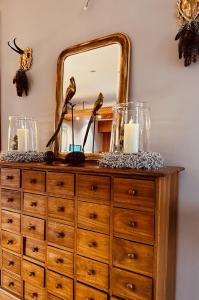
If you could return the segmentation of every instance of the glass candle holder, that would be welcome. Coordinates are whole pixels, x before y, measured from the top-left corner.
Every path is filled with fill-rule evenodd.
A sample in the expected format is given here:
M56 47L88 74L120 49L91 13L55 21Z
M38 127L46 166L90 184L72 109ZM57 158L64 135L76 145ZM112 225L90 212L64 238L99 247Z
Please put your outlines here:
M135 102L130 102L126 103L118 104L113 107L113 117L111 139L110 148L110 152L119 153L137 153L140 151L148 151L149 140L150 122L150 112L148 104L145 102L139 102L133 101Z
M8 151L23 151L21 152L30 151L37 151L38 149L37 136L37 127L36 120L32 118L29 117L11 116L9 118L8 140Z

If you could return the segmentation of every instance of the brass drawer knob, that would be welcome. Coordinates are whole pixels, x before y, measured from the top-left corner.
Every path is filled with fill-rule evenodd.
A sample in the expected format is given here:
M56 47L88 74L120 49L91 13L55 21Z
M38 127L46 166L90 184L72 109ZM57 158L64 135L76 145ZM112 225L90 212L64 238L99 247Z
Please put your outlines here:
M7 244L10 245L14 244L14 241L13 240L9 240L8 239Z
M37 179L33 178L34 179L30 179L30 183L32 184L36 184L37 183Z
M34 298L32 299L37 298L38 298L38 293L34 292L31 294L31 298Z
M133 260L136 259L136 254L133 253L129 253L128 256L128 258Z
M57 210L59 212L64 212L65 211L65 207L63 205L62 207L58 207Z
M14 282L9 282L8 285L9 287L13 287L14 286Z
M137 226L137 223L134 221L131 220L129 221L128 222L129 227L134 228Z
M137 193L137 191L135 189L131 188L128 190L128 194L131 196L135 196Z
M127 283L126 287L128 288L126 289L133 290L135 289L135 286L131 283Z
M97 218L97 214L95 213L90 213L89 215L89 219L94 220L98 219Z
M56 285L56 289L62 289L62 284L61 283L57 283Z
M30 231L33 230L33 232L36 228L36 226L34 225L29 225L28 227L28 231L29 229Z
M64 186L64 182L62 181L58 181L57 184L58 187L63 187Z
M33 247L32 250L34 253L37 252L39 252L39 248L37 247Z
M33 207L37 207L37 202L31 202L30 206Z
M14 266L14 261L9 261L8 266Z
M65 261L61 258L57 258L56 261L57 264L63 264L64 262Z
M91 270L93 269L89 270L88 269L87 273L90 277L90 275L95 275L96 274L95 270Z
M13 223L13 219L8 219L7 222L8 224L12 224Z
M95 241L91 241L88 243L88 247L91 248L96 248L97 246L97 242Z
M15 177L11 175L7 175L6 179L9 180L13 180L14 178Z
M57 238L64 238L65 237L65 233L63 232L57 232Z
M96 186L98 185L91 185L90 188L91 191L96 191L98 187Z
M7 202L10 203L14 202L14 199L13 198L9 198L8 197Z
M35 272L33 271L31 272L29 272L29 277L35 277Z

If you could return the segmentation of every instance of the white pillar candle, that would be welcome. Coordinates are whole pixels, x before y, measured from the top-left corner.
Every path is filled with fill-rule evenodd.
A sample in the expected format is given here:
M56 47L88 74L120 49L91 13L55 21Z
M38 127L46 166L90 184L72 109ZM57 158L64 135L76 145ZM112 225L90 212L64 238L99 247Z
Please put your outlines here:
M139 149L139 124L135 123L134 124L132 118L129 123L124 125L124 153L138 153Z
M18 143L18 151L28 151L28 144L29 134L29 130L27 129L17 129Z

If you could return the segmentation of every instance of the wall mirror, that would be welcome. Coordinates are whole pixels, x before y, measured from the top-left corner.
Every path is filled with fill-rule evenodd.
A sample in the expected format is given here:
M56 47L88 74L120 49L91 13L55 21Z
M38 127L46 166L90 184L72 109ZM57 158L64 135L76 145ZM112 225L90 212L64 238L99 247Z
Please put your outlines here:
M84 150L86 154L92 156L109 150L112 122L112 106L119 102L126 102L128 95L129 70L130 50L130 42L127 36L121 33L116 33L68 48L63 51L58 58L57 73L57 81L56 100L57 102L55 123L58 124L64 100L64 96L71 77L75 77L76 87L76 93L72 100L75 105L74 110L74 133L75 139L74 143L76 151L81 151L84 137L89 119L95 102L99 94L102 93L104 97L103 106L99 111L96 119L95 126L91 126L87 141ZM64 155L71 150L72 134L72 116L69 110L65 118L58 136L55 143L55 152L60 156ZM93 145L93 134L95 137L95 142Z

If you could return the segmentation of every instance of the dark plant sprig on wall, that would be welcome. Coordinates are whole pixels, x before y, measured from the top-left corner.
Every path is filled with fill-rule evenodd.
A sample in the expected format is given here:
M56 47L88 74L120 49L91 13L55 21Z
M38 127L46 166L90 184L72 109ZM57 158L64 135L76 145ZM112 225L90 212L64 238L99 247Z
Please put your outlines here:
M180 29L175 38L175 40L179 40L178 49L179 55L179 59L184 59L184 65L185 67L190 66L192 62L196 63L198 55L199 55L199 19L195 19L195 20L185 22Z

